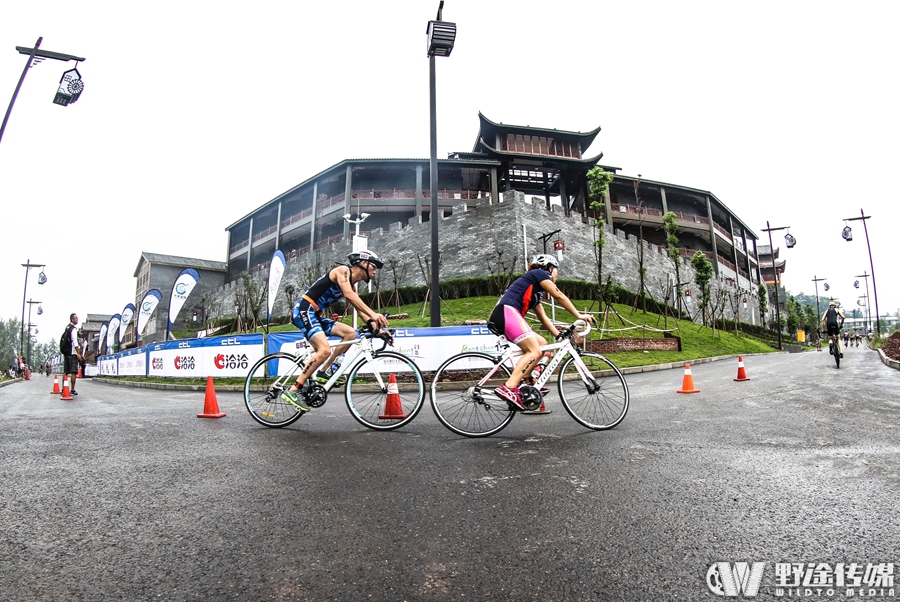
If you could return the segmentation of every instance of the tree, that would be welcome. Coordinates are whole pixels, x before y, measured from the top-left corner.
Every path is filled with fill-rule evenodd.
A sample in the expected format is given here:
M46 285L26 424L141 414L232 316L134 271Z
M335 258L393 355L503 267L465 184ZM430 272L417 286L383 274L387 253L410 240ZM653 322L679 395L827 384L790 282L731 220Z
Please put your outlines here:
M646 304L647 290L645 282L646 272L646 267L644 264L644 251L643 226L644 216L643 205L639 194L640 174L638 174L638 179L635 179L633 183L636 202L638 210L638 229L637 250L638 270L639 284L638 295L635 300L632 310L632 315L640 301L643 313L646 314Z
M605 245L605 221L603 216L605 205L603 201L608 191L609 185L613 179L613 174L606 171L599 167L594 167L586 174L589 187L590 202L588 207L591 212L591 223L595 236L594 245L596 250L597 270L597 281L602 301L603 295L603 284L602 267L603 249Z
M681 312L681 301L683 293L681 288L680 271L681 264L680 251L678 247L679 240L677 236L678 229L677 224L677 215L670 211L663 215L663 227L666 234L666 254L673 261L675 272L675 281L676 285L675 289L676 307Z
M13 362L19 354L19 341L21 334L21 322L17 319L10 319L4 322L0 320L0 369L6 370Z
M703 324L706 324L707 316L706 310L710 302L710 282L714 275L713 266L702 251L697 251L692 257L690 262L695 271L694 281L698 286L700 290L700 298L698 302L698 307L703 313Z
M759 312L761 324L765 325L765 320L768 308L768 290L764 283L760 283L758 288L759 306Z

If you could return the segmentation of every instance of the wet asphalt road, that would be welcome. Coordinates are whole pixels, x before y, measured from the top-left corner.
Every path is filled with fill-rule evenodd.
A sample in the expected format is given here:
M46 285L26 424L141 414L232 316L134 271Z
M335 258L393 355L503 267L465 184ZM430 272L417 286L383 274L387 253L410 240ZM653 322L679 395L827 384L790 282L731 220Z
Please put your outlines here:
M873 351L849 349L839 371L826 352L744 357L749 382L735 382L736 358L691 366L698 394L680 396L683 368L628 376L633 405L622 424L610 432L591 432L574 423L551 392L546 416L518 416L501 434L482 440L463 439L440 426L427 403L412 425L388 434L366 430L349 416L340 391L293 426L278 431L258 426L246 413L240 393L217 392L224 419L199 419L204 393L133 389L81 379L76 399L66 403L50 393L53 380L41 376L0 389L0 600L723 600L706 587L707 569L716 561L769 563L757 600L775 600L773 562L847 562L900 564L900 524L896 508L900 483L900 373L882 365Z

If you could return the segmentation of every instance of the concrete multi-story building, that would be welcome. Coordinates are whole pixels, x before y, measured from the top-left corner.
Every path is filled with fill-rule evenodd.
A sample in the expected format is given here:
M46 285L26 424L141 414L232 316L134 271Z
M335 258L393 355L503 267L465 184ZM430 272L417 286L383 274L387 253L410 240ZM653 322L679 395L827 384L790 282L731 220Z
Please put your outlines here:
M359 234L366 236L418 225L431 220L428 159L347 159L311 177L245 215L226 228L228 236L226 281L232 282L244 271L254 274L266 268L275 250L280 249L289 261L309 261L313 254L344 246L354 235L349 218L367 216ZM603 153L588 159L583 153L593 143L601 128L579 132L495 123L479 113L479 129L472 152L455 152L438 161L438 208L443 220L456 213L503 202L505 194L515 191L531 197L529 202L560 213L579 227L590 229L587 172L597 165ZM601 166L614 175L605 203L605 216L608 227L657 246L665 246L665 235L661 227L663 214L670 211L677 215L680 254L687 259L700 250L712 261L717 278L745 291L755 291L760 281L756 234L713 193L694 188L621 175L617 167ZM488 245L468 249L467 265L472 261L486 271L487 259L497 251ZM442 277L462 276L468 270L456 269L441 241ZM527 219L524 228L545 234L544 219L537 215ZM496 222L474 220L469 228L497 229ZM513 223L505 239L511 241L515 236ZM409 284L424 284L418 276L414 276Z

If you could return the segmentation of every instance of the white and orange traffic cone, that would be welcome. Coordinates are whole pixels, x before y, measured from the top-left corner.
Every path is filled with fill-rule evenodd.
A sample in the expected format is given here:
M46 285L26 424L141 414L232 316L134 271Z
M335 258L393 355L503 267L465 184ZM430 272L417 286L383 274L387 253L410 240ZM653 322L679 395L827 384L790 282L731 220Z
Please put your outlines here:
M57 374L54 374L54 381L53 388L50 394L54 394L58 395L61 393L59 381L58 376Z
M73 398L70 392L69 381L70 380L67 375L64 375L63 382L62 394L60 398L62 400L72 400Z
M379 415L379 419L402 419L407 418L408 414L404 413L399 395L399 390L395 374L391 373L389 378L389 382L387 388L387 396L384 414Z
M738 373L737 378L734 379L734 381L746 381L751 380L747 377L743 361L742 356L739 356Z
M698 393L701 391L699 389L695 389L691 369L689 364L685 364L685 371L683 381L682 389L675 391L678 393L690 394L691 393Z

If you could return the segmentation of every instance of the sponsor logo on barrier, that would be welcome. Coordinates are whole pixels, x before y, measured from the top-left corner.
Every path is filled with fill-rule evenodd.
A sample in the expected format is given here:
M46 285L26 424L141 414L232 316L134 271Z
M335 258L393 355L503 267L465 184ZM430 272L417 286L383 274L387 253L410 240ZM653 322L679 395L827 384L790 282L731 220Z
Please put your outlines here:
M151 366L151 370L164 370L164 362L162 358L157 357L152 359Z
M416 335L412 333L407 329L396 329L393 335L395 338L400 337L413 337Z
M470 334L477 335L490 335L492 334L489 329L485 326L477 326L479 327L474 327L470 330Z
M421 357L421 345L417 344L413 344L407 347L399 344L392 347L393 350L407 356L416 358Z
M190 343L184 342L182 342L178 344L178 348L189 348L191 347Z
M249 364L247 354L227 354L218 354L213 361L217 369L247 369Z
M174 362L174 366L176 370L191 370L195 369L196 362L194 356L176 356Z
M220 343L220 345L226 346L227 345L241 345L240 341L239 341L235 338L226 338L228 339L223 339Z

